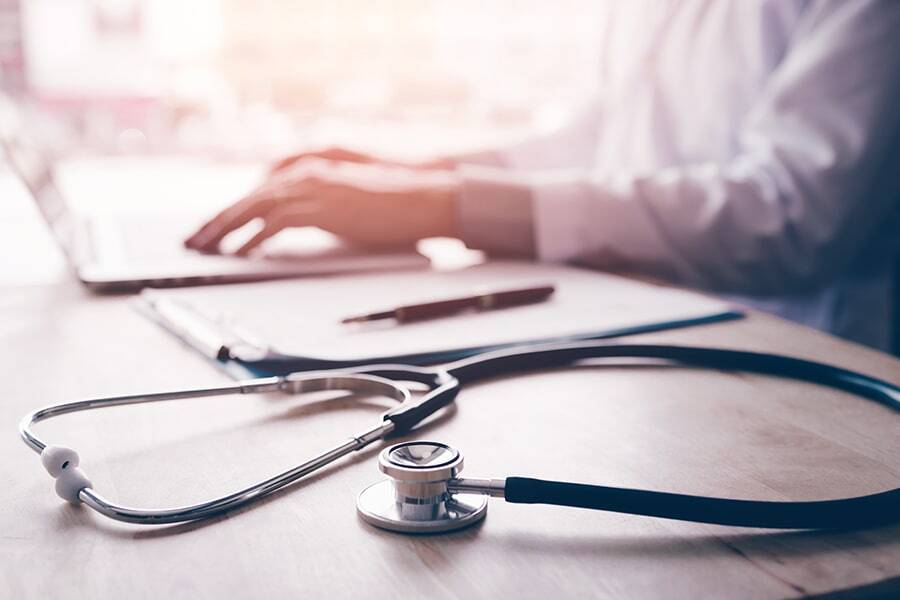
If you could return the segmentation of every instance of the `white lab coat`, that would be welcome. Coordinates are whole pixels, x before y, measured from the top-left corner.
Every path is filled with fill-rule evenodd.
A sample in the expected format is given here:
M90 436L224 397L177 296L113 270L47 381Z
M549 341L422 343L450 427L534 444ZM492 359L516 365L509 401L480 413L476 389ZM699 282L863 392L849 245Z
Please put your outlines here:
M467 244L493 252L532 255L542 260L574 262L605 269L639 271L726 294L778 314L879 347L886 347L890 303L889 264L896 252L898 200L900 196L900 0L627 0L611 4L606 21L599 94L562 131L494 153L475 155L460 168L463 188L459 218Z

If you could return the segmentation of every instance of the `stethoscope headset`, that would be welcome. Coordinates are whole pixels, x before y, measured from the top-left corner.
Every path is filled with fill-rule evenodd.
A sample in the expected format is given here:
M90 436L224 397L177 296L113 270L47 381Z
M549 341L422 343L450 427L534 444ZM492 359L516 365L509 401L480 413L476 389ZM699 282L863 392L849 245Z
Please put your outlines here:
M510 376L539 369L564 368L588 359L627 358L660 360L681 365L729 371L742 371L799 380L839 389L900 410L900 387L883 380L838 367L782 355L700 347L584 342L527 347L483 354L435 368L400 365L372 365L333 371L308 372L244 381L229 386L87 400L51 406L25 416L19 428L24 442L41 455L43 465L56 480L56 493L73 504L83 503L111 518L132 523L161 524L202 519L234 509L279 490L346 455L379 441L412 433L421 422L453 402L464 387L489 377ZM400 404L384 413L377 425L346 440L294 468L232 494L195 505L168 509L144 509L119 506L98 494L79 467L79 457L72 449L44 444L30 429L36 422L67 413L103 407L221 395L272 392L300 393L323 390L343 390L388 397ZM858 497L820 501L788 502L729 499L515 477L496 479L460 478L464 458L457 450L438 442L412 441L389 446L379 454L379 467L390 479L366 488L357 499L358 514L366 522L391 531L429 533L453 530L475 523L485 517L488 497L503 497L509 502L552 504L696 522L756 528L811 529L843 529L881 525L900 520L900 488ZM425 384L428 392L414 398L405 383Z

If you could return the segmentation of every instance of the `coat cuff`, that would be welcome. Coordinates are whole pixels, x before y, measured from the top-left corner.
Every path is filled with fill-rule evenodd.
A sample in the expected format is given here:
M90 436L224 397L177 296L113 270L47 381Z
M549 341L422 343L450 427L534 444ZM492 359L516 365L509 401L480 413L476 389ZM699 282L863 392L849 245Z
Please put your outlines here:
M549 262L588 262L600 268L627 269L639 263L651 269L660 267L658 257L672 254L659 227L641 201L637 182L629 178L594 181L582 172L565 169L541 172L531 176L515 171L463 165L459 170L461 182L458 215L462 239L467 245L493 254L529 257ZM678 262L677 257L670 257L671 261Z
M627 270L639 265L649 272L660 273L662 258L676 264L680 259L665 237L660 226L642 200L640 181L628 177L608 178L598 181L584 174L570 171L556 171L534 182L531 186L536 254L541 260L553 262L587 262L600 269ZM667 276L678 276L667 267Z
M530 187L520 177L501 169L471 165L461 165L458 169L462 188L458 199L458 221L461 238L468 247L481 250L493 255L532 258L536 257L534 240L532 198Z

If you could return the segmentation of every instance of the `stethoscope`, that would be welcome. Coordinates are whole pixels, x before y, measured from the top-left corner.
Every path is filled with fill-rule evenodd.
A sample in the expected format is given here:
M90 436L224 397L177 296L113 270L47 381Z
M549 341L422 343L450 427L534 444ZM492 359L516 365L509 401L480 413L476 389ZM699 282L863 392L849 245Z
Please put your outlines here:
M745 371L801 380L840 389L900 410L900 386L846 369L787 356L712 348L660 345L623 345L593 342L528 347L489 353L461 360L439 369L404 365L374 365L338 371L307 372L245 381L227 386L85 400L46 407L24 417L19 430L25 443L40 454L43 465L56 481L56 493L72 504L82 503L115 520L143 524L165 524L203 519L239 507L270 494L351 453L387 438L409 434L425 419L452 403L463 386L486 378L567 366L589 359L612 358L651 359L704 368ZM224 395L270 392L300 393L339 390L391 398L399 404L383 414L378 424L341 442L301 464L240 491L191 506L162 509L122 507L100 495L80 467L78 454L70 448L47 445L32 432L32 424L63 414L104 407ZM900 519L900 488L869 495L843 499L805 502L778 502L719 498L515 477L487 479L460 478L464 458L458 450L437 442L415 441L388 446L379 455L379 466L389 479L364 489L357 498L357 513L366 522L383 529L411 533L443 532L471 525L485 517L488 497L501 497L512 503L541 503L732 526L799 529L848 528L884 524ZM418 398L410 392L407 383L424 385L428 390Z

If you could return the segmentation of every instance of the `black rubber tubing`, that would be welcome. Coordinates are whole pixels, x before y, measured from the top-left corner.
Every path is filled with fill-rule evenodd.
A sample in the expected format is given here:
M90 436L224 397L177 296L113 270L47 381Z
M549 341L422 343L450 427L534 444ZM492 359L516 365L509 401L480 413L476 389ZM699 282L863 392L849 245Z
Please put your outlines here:
M506 480L505 499L515 503L539 503L578 507L688 521L748 527L794 529L846 529L886 524L900 520L900 488L870 495L834 500L798 502L781 502L729 499L550 481L510 476ZM839 389L876 401L896 410L900 410L900 388L886 381L837 367L787 356L722 349L678 346L581 343L493 353L453 363L446 370L463 384L490 377L565 366L585 359L623 357L660 359L691 366L752 372L801 380Z
M534 503L558 505L713 524L760 528L787 529L849 529L890 523L900 519L900 488L867 496L834 500L802 502L781 502L741 500L677 494L662 492L569 483L518 477L508 477L505 486L505 500L514 503Z

